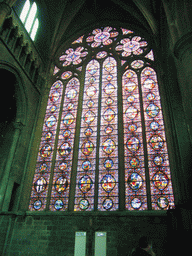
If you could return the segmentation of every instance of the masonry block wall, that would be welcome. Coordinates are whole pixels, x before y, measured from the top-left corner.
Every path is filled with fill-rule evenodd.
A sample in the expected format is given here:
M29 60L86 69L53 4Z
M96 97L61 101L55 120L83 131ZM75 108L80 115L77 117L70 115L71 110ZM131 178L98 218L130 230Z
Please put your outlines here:
M104 213L106 214L98 213L61 213L57 214L43 213L28 213L24 215L17 215L1 216L0 239L0 255L14 256L35 256L46 256L44 255L53 256L74 256L75 234L76 231L82 231L86 232L86 255L90 256L94 255L94 240L96 231L103 231L107 232L107 256L123 256L132 250L133 247L137 246L138 239L142 235L147 235L153 240L153 246L156 256L165 256L167 251L168 242L167 223L167 217L165 214L161 215L132 215L125 213Z

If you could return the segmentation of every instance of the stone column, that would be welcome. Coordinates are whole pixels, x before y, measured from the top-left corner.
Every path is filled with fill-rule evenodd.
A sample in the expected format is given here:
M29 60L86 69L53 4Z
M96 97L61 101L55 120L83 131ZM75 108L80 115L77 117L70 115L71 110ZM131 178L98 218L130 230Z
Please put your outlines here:
M4 22L4 21L8 15L9 16L11 13L11 8L14 4L17 1L15 0L5 0L2 2L0 2L0 28Z
M15 131L14 132L12 144L10 148L9 153L7 160L7 162L5 166L4 174L2 179L0 182L0 210L8 210L6 209L2 209L4 204L4 200L6 197L5 193L6 195L9 180L10 176L11 168L14 157L16 150L17 146L21 131L24 125L20 122L16 122L14 123L14 127ZM9 194L11 194L10 192Z
M188 127L188 130L190 135L191 143L192 141L192 32L189 32L181 37L176 43L174 47L174 54L176 58L179 82L181 90L182 96L183 106L185 110Z

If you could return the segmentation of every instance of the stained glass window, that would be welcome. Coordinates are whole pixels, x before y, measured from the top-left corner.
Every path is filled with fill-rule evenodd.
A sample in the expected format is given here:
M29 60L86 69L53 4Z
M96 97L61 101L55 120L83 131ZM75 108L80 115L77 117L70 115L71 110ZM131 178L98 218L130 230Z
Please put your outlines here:
M71 40L71 45L67 48L63 48L55 63L53 75L54 82L50 90L41 139L32 187L29 209L33 211L49 210L54 211L65 211L69 210L80 211L116 211L121 208L129 211L148 210L165 210L174 207L174 199L165 128L155 66L155 60L153 51L144 37L127 28L114 28L108 25L107 27L95 28L91 31Z

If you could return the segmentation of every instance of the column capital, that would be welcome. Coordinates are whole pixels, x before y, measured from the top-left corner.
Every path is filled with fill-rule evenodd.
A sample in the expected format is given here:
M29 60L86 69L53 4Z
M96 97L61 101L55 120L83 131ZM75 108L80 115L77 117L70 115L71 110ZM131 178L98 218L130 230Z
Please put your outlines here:
M175 43L174 50L174 54L176 58L182 60L182 58L185 53L188 49L192 48L192 32L190 32L184 35Z

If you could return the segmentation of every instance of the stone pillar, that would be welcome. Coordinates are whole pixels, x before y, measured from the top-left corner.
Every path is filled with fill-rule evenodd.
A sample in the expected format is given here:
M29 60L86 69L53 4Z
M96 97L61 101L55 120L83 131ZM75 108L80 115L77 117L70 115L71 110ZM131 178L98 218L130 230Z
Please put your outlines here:
M4 21L8 15L9 16L11 13L11 8L16 1L17 0L5 0L2 2L0 2L0 28L4 22Z
M24 125L20 122L16 122L14 123L14 127L15 131L14 132L12 144L10 148L9 153L7 160L6 166L5 167L4 174L2 179L0 182L0 210L6 210L8 209L3 209L4 201L6 197L7 187L8 189L8 184L10 176L11 168L14 157L16 150L17 146L21 131ZM11 194L10 192L9 194Z
M176 43L174 47L174 54L177 59L177 65L179 81L182 95L183 105L185 110L188 127L188 130L190 135L191 143L192 141L192 32L189 32L181 37Z

